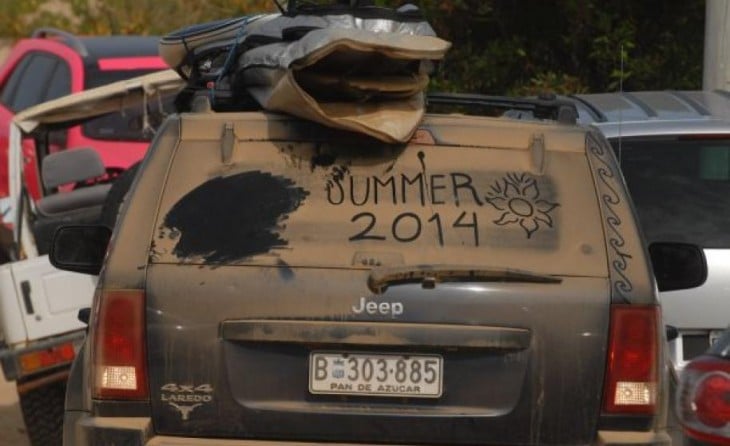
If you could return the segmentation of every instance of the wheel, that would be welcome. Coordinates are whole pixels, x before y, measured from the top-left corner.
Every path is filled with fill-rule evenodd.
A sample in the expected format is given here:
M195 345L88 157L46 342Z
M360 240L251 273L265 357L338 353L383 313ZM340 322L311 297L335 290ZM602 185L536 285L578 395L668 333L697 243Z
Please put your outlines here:
M101 211L100 223L112 228L114 227L122 204L133 182L140 165L139 162L130 167L116 178L107 196Z
M62 444L62 437L66 380L59 380L19 394L19 401L26 429L30 442L33 446L50 446Z

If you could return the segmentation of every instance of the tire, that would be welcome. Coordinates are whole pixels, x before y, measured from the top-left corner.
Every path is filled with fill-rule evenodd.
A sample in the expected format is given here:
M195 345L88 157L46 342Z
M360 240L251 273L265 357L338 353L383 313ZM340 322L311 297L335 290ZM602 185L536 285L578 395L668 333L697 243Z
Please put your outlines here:
M100 223L105 225L110 228L114 228L121 206L134 180L139 169L140 163L138 162L130 167L117 177L112 186L107 196L101 211Z
M62 380L44 385L19 395L20 405L26 429L31 445L36 446L53 446L62 444L62 438L66 381Z

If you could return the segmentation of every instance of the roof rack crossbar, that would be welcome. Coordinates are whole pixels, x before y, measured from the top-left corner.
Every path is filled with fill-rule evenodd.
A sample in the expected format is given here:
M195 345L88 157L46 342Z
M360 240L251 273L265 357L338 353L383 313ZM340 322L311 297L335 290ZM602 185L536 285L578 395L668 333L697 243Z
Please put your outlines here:
M703 116L709 116L712 114L706 108L683 92L674 90L668 90L667 93L674 96L678 98L684 102L696 112Z
M432 93L427 95L427 104L484 107L490 107L509 110L531 111L534 117L540 119L549 119L568 124L573 124L577 122L578 113L575 104L567 100L559 99L553 96L534 98L521 98L472 94L440 93Z
M361 7L371 5L367 3L361 4L363 0L337 0L332 2L335 5L343 5L351 7L349 8L357 9ZM287 13L296 13L298 8L299 0L287 0ZM278 4L277 0L274 0L274 2Z
M646 103L633 94L628 92L622 92L621 95L629 102L641 109L648 117L653 118L658 117L658 113Z
M714 89L712 91L728 99L730 99L730 92L722 89Z
M34 30L30 37L35 38L46 38L52 36L61 37L65 42L68 45L78 52L83 57L88 57L89 54L87 49L79 37L66 31L51 27L42 27Z
M569 98L582 104L593 117L594 121L599 122L607 122L608 120L607 116L604 113L591 103L575 94L570 94L572 95L568 95Z

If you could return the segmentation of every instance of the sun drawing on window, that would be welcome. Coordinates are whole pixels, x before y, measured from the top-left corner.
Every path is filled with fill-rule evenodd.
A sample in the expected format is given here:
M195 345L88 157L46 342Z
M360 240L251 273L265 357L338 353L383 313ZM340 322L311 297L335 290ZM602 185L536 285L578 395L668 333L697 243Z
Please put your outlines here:
M492 221L499 226L518 225L524 229L528 239L543 225L552 228L554 221L550 214L559 205L540 198L540 191L536 180L527 174L510 173L490 187L486 200L496 209L501 212L501 217Z

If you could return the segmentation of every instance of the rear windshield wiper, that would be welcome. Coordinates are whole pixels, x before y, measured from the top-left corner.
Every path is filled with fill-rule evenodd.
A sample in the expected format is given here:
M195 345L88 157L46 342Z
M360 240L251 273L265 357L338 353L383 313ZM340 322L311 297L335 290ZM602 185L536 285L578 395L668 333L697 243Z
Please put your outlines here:
M562 282L561 278L512 269L485 269L481 267L473 267L466 265L420 265L416 266L389 267L373 269L368 278L368 287L373 293L382 294L389 286L401 284L416 283L421 283L422 287L429 289L434 288L438 282L505 282L558 284Z

